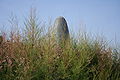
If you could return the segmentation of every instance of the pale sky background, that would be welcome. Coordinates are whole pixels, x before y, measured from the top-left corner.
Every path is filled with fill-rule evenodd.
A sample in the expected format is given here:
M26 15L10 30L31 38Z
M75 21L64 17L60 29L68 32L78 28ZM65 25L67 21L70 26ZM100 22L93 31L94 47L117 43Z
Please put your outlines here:
M110 41L112 40L112 42L116 41L116 42L120 43L120 0L0 0L0 29L1 29L3 25L4 25L9 28L8 20L11 14L12 13L18 17L20 23L22 23L23 20L24 22L24 18L28 16L31 7L37 8L38 17L42 20L46 21L46 22L51 18L54 23L55 18L56 18L59 16L64 16L66 19L70 29L72 29L74 32L75 34L80 28L80 24L83 24L86 28L87 31L93 34L100 34L104 36Z

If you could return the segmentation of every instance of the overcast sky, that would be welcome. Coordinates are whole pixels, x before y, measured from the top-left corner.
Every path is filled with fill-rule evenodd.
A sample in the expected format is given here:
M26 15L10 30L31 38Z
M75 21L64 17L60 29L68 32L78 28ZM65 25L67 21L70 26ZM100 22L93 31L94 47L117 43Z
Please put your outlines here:
M13 14L17 16L20 22L25 20L23 19L28 16L31 7L32 7L36 8L40 19L46 21L50 20L51 18L54 23L55 18L59 16L64 16L66 19L70 29L72 29L74 32L75 34L80 28L80 24L84 24L82 25L85 26L87 31L92 33L95 34L99 34L103 35L110 41L115 41L115 40L120 43L120 0L0 0L0 27L2 27L2 25L9 27L8 24L8 20L11 14Z

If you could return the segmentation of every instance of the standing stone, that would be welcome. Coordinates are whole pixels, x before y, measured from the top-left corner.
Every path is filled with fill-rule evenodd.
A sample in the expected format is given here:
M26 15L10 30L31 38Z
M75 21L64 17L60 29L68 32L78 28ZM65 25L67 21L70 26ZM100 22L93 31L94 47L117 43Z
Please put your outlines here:
M57 42L60 44L64 44L68 43L70 38L69 33L68 26L66 21L64 17L58 17L55 21L54 27L55 25L56 29L56 34Z

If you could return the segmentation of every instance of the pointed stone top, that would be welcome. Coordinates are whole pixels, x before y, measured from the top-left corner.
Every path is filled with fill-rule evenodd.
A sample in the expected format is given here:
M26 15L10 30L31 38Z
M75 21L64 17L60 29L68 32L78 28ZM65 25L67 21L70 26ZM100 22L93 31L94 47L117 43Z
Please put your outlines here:
M57 19L65 19L63 16L59 16Z
M57 25L61 24L59 25L63 24L66 24L67 26L67 23L64 17L63 16L58 16L60 17L56 18L55 23Z
M58 16L60 17L56 18L57 21L65 21L65 18L62 16Z

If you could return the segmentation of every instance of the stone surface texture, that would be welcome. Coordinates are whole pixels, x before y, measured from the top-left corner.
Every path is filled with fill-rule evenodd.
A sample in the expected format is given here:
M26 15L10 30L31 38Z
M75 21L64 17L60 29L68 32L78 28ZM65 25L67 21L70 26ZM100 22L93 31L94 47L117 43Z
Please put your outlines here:
M55 21L54 27L55 25L56 29L56 37L58 42L60 43L66 41L66 43L69 39L70 38L68 26L66 21L64 17L58 17Z

